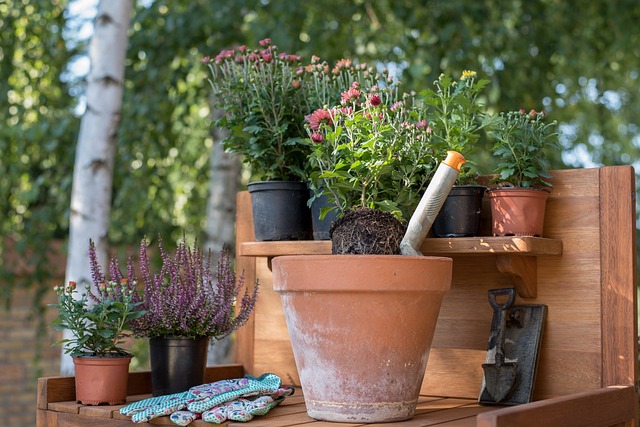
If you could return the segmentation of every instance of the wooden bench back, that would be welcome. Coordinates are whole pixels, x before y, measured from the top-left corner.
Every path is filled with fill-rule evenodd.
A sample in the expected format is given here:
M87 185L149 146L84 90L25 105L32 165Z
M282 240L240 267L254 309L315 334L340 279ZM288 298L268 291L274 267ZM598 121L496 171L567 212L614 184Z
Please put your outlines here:
M562 240L563 254L539 256L537 262L537 297L525 299L518 296L517 304L547 304L548 310L534 396L536 401L611 385L637 384L637 346L635 176L632 167L604 167L591 169L553 171L553 190L548 200L544 230L545 237ZM495 254L454 255L454 269L452 286L443 303L422 389L423 393L454 397L477 397L479 393L492 313L486 297L489 289L513 286L510 278L498 272ZM238 256L237 266L249 282L258 277L261 284L259 301L252 319L237 335L237 359L250 373L274 372L290 383L299 383L280 301L273 289L266 258ZM250 199L247 192L238 194L237 245L253 240Z

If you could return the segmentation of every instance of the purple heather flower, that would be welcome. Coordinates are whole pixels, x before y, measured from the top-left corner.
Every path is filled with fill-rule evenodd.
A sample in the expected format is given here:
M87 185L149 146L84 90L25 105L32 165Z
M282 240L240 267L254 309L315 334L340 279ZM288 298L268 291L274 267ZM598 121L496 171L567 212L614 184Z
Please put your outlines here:
M191 249L183 236L173 255L166 251L160 239L158 245L162 263L159 272L152 276L149 267L149 259L146 248L148 243L143 239L140 249L140 268L145 286L144 302L147 313L134 324L134 332L137 336L156 337L165 335L184 336L192 338L203 336L212 336L218 339L228 335L246 322L254 306L258 288L257 283L251 293L247 287L239 306L236 299L244 285L243 277L237 280L226 249L220 253L217 270L214 271L212 254L209 250L206 255L195 245Z

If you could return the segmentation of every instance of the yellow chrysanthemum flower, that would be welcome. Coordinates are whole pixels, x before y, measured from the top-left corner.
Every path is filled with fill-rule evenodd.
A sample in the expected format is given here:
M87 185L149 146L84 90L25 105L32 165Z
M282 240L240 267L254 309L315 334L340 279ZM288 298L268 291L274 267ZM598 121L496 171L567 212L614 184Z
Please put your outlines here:
M469 70L464 70L462 73L461 80L465 80L469 78L473 78L477 76L477 74L475 71Z

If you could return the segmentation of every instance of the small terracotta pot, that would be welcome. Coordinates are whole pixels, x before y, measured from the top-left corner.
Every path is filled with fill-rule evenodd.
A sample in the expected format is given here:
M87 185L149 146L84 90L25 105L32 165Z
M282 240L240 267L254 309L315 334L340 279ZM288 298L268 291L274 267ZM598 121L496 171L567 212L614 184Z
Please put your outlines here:
M125 357L77 357L73 358L75 369L75 376L76 398L77 402L87 405L96 405L105 404L114 405L126 403L128 380L128 373L131 356Z
M390 255L319 255L275 257L272 264L274 289L280 293L292 346L309 416L316 419L336 422L367 423L399 421L411 418L414 414L443 296L450 288L453 261L449 258Z
M487 194L490 200L492 216L492 231L494 236L536 236L541 237L543 233L544 219L547 199L549 195L548 191L544 189L518 188L501 188L488 190Z

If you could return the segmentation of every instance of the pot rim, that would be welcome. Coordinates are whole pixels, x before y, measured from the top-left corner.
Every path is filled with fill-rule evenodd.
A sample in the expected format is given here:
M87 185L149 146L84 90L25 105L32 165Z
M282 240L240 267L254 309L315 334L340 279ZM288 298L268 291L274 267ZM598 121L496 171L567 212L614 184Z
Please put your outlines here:
M504 187L492 187L487 189L487 192L500 191L543 191L548 193L552 193L550 188L536 187L522 187L506 186Z
M453 258L443 257L390 255L326 255L292 255L275 257L272 261L272 269L274 274L273 287L276 292L354 292L359 293L396 292L447 292L451 286Z

